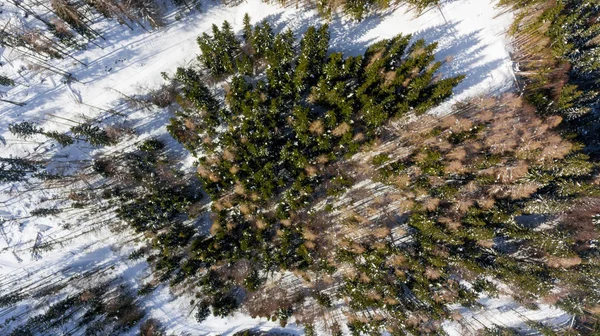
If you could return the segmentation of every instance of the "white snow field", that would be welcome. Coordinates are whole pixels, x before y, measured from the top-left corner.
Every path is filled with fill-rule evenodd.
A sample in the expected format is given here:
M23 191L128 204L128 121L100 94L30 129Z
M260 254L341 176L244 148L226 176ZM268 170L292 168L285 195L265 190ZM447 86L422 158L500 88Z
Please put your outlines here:
M26 120L38 122L46 130L66 131L75 121L100 120L105 125L122 125L133 128L138 135L106 151L118 152L135 142L151 137L170 139L165 127L170 116L168 111L133 109L123 102L123 96L146 92L162 84L161 72L171 73L178 67L194 62L199 50L195 41L197 36L227 19L239 31L245 12L250 15L253 23L266 19L279 31L290 27L298 36L310 26L325 23L315 11L267 4L257 0L249 0L232 7L206 0L201 10L177 20L171 13L165 27L148 32L139 28L132 31L123 26L98 22L94 24L107 41L95 41L103 48L93 45L72 55L88 67L69 59L54 61L55 66L71 73L76 80L67 83L62 76L43 70L34 71L25 69L30 60L13 50L0 50L1 71L18 82L14 88L0 87L6 99L27 103L22 107L0 102L0 152L2 157L33 155L62 161L65 171L75 171L88 165L98 150L86 145L74 145L61 150L54 142L35 137L26 141L14 137L8 130L9 124ZM66 200L60 198L64 189L42 189L21 182L0 186L0 263L0 293L46 281L49 277L67 280L73 275L114 266L112 274L123 278L134 288L151 276L145 261L131 261L126 258L136 247L133 234L127 231L117 234L96 224L117 220L110 214L85 215L83 210L69 209L56 216L31 217L30 212L36 208L64 207ZM403 33L438 44L438 59L446 62L440 71L445 75L465 74L466 78L455 90L455 96L431 112L442 114L455 102L486 93L499 93L513 88L514 77L505 33L513 18L495 7L497 1L479 0L453 0L419 15L402 6L356 23L337 16L329 20L332 51L341 51L348 55L361 55L371 43ZM226 319L211 317L199 325L190 312L190 295L176 295L163 285L141 301L151 317L158 318L171 333L188 332L193 335L231 334L252 327L301 334L303 329L292 323L282 330L276 322L250 318L240 313ZM467 335L484 326L518 326L528 319L568 323L569 316L561 311L544 306L536 311L525 310L507 299L481 300L487 308L480 311L464 310L462 322L446 322L443 327L451 335ZM10 311L0 309L0 323L20 312L37 309L34 299L28 299ZM0 20L22 20L7 4L3 4ZM192 161L171 138L170 145L186 164L184 168L190 169ZM39 247L53 243L51 251L41 251ZM138 333L135 327L130 333Z

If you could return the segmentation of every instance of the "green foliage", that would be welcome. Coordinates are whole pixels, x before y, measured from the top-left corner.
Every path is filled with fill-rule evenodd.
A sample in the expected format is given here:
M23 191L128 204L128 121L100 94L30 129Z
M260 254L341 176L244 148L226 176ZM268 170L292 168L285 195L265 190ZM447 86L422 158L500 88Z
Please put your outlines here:
M389 155L385 153L383 153L375 156L372 160L372 164L375 166L380 166L384 164L390 160Z
M331 185L327 191L327 195L331 196L335 196L341 194L345 190L346 190L354 184L354 180L350 177L341 173L332 177L330 181Z
M122 219L129 223L133 228L139 232L150 230L155 231L167 225L178 216L184 213L186 208L191 204L187 197L178 190L168 189L162 189L123 204L117 210L117 215Z
M191 239L195 232L194 227L182 224L182 223L177 222L170 226L169 231L159 234L156 238L155 244L163 248L164 249L168 249L177 246L186 246L188 241Z
M178 100L180 109L167 127L172 136L198 156L198 172L205 190L213 201L213 223L210 236L193 238L168 225L174 237L182 237L181 243L168 243L167 235L159 234L155 242L162 252L156 263L165 276L176 275L172 283L203 269L207 271L199 281L203 294L210 298L215 316L227 316L239 306L234 287L256 292L261 289L262 280L258 275L278 270L317 270L333 274L336 268L331 262L321 259L313 242L306 239L302 225L289 225L293 216L304 212L319 193L331 196L339 195L355 183L354 179L342 171L332 169L336 162L359 151L362 145L374 140L389 119L413 112L421 113L448 97L452 89L463 77L436 80L435 75L441 64L435 61L435 44L427 45L422 39L411 45L411 36L399 36L377 43L359 57L345 57L340 52L328 55L329 37L328 26L310 27L297 44L290 30L275 35L269 23L261 23L252 28L249 16L244 16L243 42L235 36L227 23L198 38L204 71L178 68L173 79L182 92ZM400 303L389 305L363 294L371 289L412 307L412 299L401 298L407 285L403 279L394 279L398 270L386 263L388 254L401 252L386 244L386 249L370 249L364 264L357 265L361 271L375 278L371 285L349 278L341 292L351 296L354 307L400 308ZM186 211L187 202L175 192L151 189L149 194L120 206L119 215L139 231L149 230L157 232ZM234 281L208 269L226 264L248 261L252 262L252 270ZM221 103L203 83L207 77L219 80L231 75L225 90L225 103ZM439 152L430 150L421 165L426 174L440 175L443 169ZM276 316L284 325L292 312L290 306L283 306ZM324 308L332 306L332 297L321 293L315 297ZM189 245L190 255L185 261L174 252ZM471 302L474 294L461 288L461 302ZM355 261L359 258L350 251L340 251L340 258ZM404 170L404 163L397 162L387 165L394 171ZM382 155L376 158L377 163L386 164L390 157ZM99 165L98 171L110 172L110 166Z
M149 283L142 285L138 290L137 295L142 296L148 295L149 294L153 292L155 288L151 283Z
M544 324L540 322L528 321L527 325L533 329L538 331L544 336L555 336L559 335L549 326L545 325Z
M600 94L597 83L600 70L598 39L600 35L600 24L596 19L600 13L596 0L567 0L554 2L545 0L527 2L512 0L503 0L502 4L510 6L518 10L517 19L513 25L513 33L519 37L526 36L529 43L522 44L519 51L525 54L533 53L541 60L537 62L524 62L522 70L533 75L526 76L520 80L526 84L524 95L532 105L536 106L540 114L559 114L569 121L561 125L568 131L578 134L578 138L586 144L588 153L592 153L597 157L598 139L594 135L598 127L597 122L591 112Z
M3 75L0 75L0 85L7 86L14 86L15 84L13 80Z
M254 33L246 38L246 40L252 47L253 56L254 56L258 59L266 57L268 52L273 48L274 39L275 35L272 28L268 22L264 22L258 25L254 29Z
M438 127L408 141L416 149L403 160L392 162L389 154L376 155L371 162L384 180L400 189L398 195L406 204L383 223L348 219L348 228L361 225L363 237L330 243L331 237L311 237L317 229L329 235L339 213L335 199L356 183L342 159L389 135L383 127L390 119L425 112L448 97L464 76L437 80L436 75L441 63L435 61L435 45L419 40L411 44L411 36L399 36L373 44L361 57L345 57L341 52L328 55L329 37L328 26L310 27L298 43L290 31L275 34L267 22L252 27L248 14L243 20L243 39L236 36L227 22L198 38L203 69L179 68L172 79L182 94L177 99L179 110L168 125L169 132L196 156L202 185L213 201L211 232L203 237L185 221L195 198L181 185L156 175L168 171L161 141L146 141L122 161L128 172L121 179L136 181L135 193L107 192L107 198L118 198L118 216L140 232L147 232L157 253L149 257L164 280L198 286L203 291L195 315L200 323L213 310L215 316L227 316L237 309L246 295L261 294L264 278L279 270L293 270L311 279L316 274L314 297L323 309L332 307L332 299L345 299L353 312L381 311L390 316L386 323L402 325L395 332L421 334L431 326L404 322L413 315L439 320L448 317L448 305L475 306L479 295L498 296L494 278L513 286L525 305L549 293L557 284L586 294L589 298L568 297L559 303L576 314L594 300L595 260L585 258L598 251L577 242L573 232L554 233L524 227L515 217L545 210L554 215L569 206L569 200L598 195L592 179L598 167L574 145L566 156L537 155L552 150L543 134L554 132L542 119L532 128L478 121L458 131ZM586 54L586 68L576 75L582 82L554 88L543 87L527 96L539 108L574 111L588 98L583 89L591 83L582 73L594 74L597 69L590 50L563 32L582 25L581 17L564 14L570 8L561 5L543 16L553 27L546 34L557 38L555 53L561 60L580 59L576 47ZM503 131L513 129L517 150L500 152L485 143L494 126ZM342 3L347 13L358 19L389 4L380 1L354 0ZM320 275L335 274L340 264L347 266L334 296L323 294ZM349 322L352 334L377 334L383 331L383 322L374 319ZM300 304L283 302L265 315L285 323ZM583 257L585 261L568 270L550 266L548 257ZM111 161L96 160L93 169L107 177L122 175ZM223 103L204 83L227 78ZM102 138L101 128L89 125L72 131L78 136ZM32 123L10 128L25 137L44 132ZM409 242L386 230L398 227L400 220L405 224ZM536 117L528 114L510 114L505 118L525 123ZM437 1L409 1L418 7L437 5ZM583 3L586 21L597 10ZM484 331L490 334L512 334L512 330L498 329ZM320 0L316 6L326 11L332 9L329 2ZM448 171L451 156L460 169ZM451 149L464 149L464 155L449 155ZM540 137L524 145L529 133ZM460 284L466 279L472 279L472 289ZM499 103L489 109L496 114L502 111ZM311 207L318 202L325 205L325 211ZM518 195L514 189L530 187ZM307 336L315 330L306 326Z
M231 26L227 21L224 21L220 30L216 25L212 25L212 36L205 33L196 40L202 52L198 58L213 76L218 77L233 73L237 68L237 59L240 48L239 49L240 42L235 36Z
M253 31L251 23L251 19L248 13L245 13L243 20L243 37L246 42L251 41L251 40L253 36Z
M343 6L343 11L352 18L359 21L376 12L389 8L390 5L397 3L389 0L347 0L340 2L336 2L329 0L321 0L317 2L317 8L320 13L326 17L330 16L337 6ZM421 11L428 7L434 6L439 4L439 0L402 0L404 1L399 1L407 4L412 7L414 6L417 10Z
M449 141L453 144L457 144L461 143L466 140L475 138L480 131L484 128L483 125L479 125L473 127L469 130L451 134L450 138L449 136Z
M16 182L25 180L29 174L37 172L42 165L41 163L23 158L0 158L0 183L7 182Z
M129 260L137 260L143 257L147 252L148 251L144 248L142 248L132 251L128 257Z
M11 293L4 295L0 296L0 307L5 307L13 305L24 299L26 297L24 294L20 293Z
M40 313L25 315L18 319L13 319L17 325L8 326L12 319L7 319L3 327L7 329L11 327L12 331L4 330L4 334L16 336L27 335L52 334L59 334L67 328L77 327L82 335L96 335L121 334L125 333L133 327L144 317L144 313L136 304L134 298L125 291L125 286L115 283L114 278L113 281L104 282L83 288L78 288L75 292L71 291L68 295L61 296L60 300L52 300ZM36 293L44 298L49 294L56 294L56 290L62 288L50 284ZM4 302L11 304L26 297L14 294L0 298L0 305ZM81 274L82 278L89 280L89 274Z
M220 106L218 102L212 95L209 89L202 83L200 74L192 69L178 68L174 77L174 80L184 85L183 92L183 96L190 107L178 112L167 127L167 129L173 137L183 144L186 148L192 152L196 150L200 139L200 130L212 130L215 126L219 124ZM192 122L198 125L197 129L190 129L185 126L188 122ZM215 135L212 131L208 135Z
M62 212L62 210L61 209L51 208L39 208L34 210L30 211L30 215L36 217L54 216Z
M238 307L238 303L235 297L230 293L222 295L216 296L212 305L213 309L213 315L220 317L225 317L233 313Z
M150 153L162 150L165 148L165 144L159 140L155 139L149 139L145 141L137 148L142 151Z
M440 152L433 150L425 149L422 153L424 158L415 164L420 167L423 173L429 175L434 175L438 176L443 175L443 166L441 160L442 160L442 156Z
M203 300L201 301L200 301L196 307L196 312L194 316L197 322L200 323L204 321L210 314L210 305L208 301Z
M496 326L491 328L486 327L481 333L482 336L518 336L519 332L516 330L512 328Z
M316 299L319 304L324 307L329 308L332 306L332 301L330 297L330 296L327 295L322 293L317 293L316 295Z
M66 134L55 131L46 131L42 128L37 126L35 123L28 121L9 125L9 131L16 136L27 140L36 134L42 134L58 142L63 147L71 145L75 142L74 138ZM83 136L91 145L98 146L102 146L112 144L111 140L108 136L105 130L97 126L86 123L71 127L73 134L77 136Z
M473 288L477 293L481 293L484 292L489 296L493 298L498 297L498 293L499 291L496 285L488 280L484 278L478 278L473 284Z
M255 270L254 269L246 279L244 279L244 286L250 291L254 291L258 289L262 283L262 280L259 275L258 271Z
M312 25L307 31L300 42L300 53L294 75L294 84L299 93L305 92L307 88L313 86L321 75L322 69L322 65L326 58L329 45L329 34L327 25L323 25L318 30Z
M310 324L306 324L305 326L304 324L304 332L305 336L316 336L316 334L315 330L314 325Z
M173 3L178 6L183 7L185 7L189 9L195 8L199 10L200 10L200 6L201 4L199 0L173 0Z
M59 143L62 147L66 147L73 144L75 141L72 137L66 134L60 133L56 131L52 131L48 132L42 133L48 137L53 139Z
M110 145L112 142L108 136L105 130L104 130L98 126L87 123L71 127L71 131L74 135L86 137L89 143L94 146L103 146Z
M14 135L21 138L25 139L29 138L35 134L43 133L43 129L38 127L35 123L26 121L19 123L13 124L9 124L9 131Z

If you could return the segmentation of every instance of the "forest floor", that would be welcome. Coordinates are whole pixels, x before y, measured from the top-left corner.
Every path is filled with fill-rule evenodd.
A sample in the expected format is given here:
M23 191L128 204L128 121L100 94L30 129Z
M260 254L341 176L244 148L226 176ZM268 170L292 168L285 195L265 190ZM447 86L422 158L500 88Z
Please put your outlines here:
M60 148L50 141L34 138L27 141L17 139L7 131L9 124L25 120L36 121L47 130L64 131L78 122L92 120L133 129L136 135L118 145L103 150L118 154L134 143L150 138L159 138L168 142L171 154L181 159L183 169L191 170L193 160L168 134L165 127L171 115L169 111L155 109L133 109L126 97L155 89L163 83L161 72L171 73L178 67L193 63L199 51L195 38L226 19L239 33L245 12L250 15L253 23L266 19L278 31L289 28L298 36L310 26L326 22L314 11L266 4L258 0L249 0L231 8L213 1L203 5L202 10L177 20L174 14L169 16L165 27L148 32L139 28L131 30L123 26L96 23L106 40L72 55L88 67L69 59L55 61L53 65L72 74L71 80L42 69L26 71L29 61L14 51L0 49L2 70L15 79L16 86L5 91L6 99L27 103L22 107L0 102L0 150L4 157L34 156L58 161L66 173L85 169L100 152L86 145ZM86 210L70 209L51 217L31 217L30 212L36 208L64 207L63 186L52 189L20 183L2 185L0 192L0 248L0 292L33 286L48 279L59 280L113 265L112 275L121 277L135 289L152 275L146 262L128 260L128 256L137 246L128 230L116 233L97 223L116 219L85 215ZM441 8L430 9L420 15L403 6L356 23L337 16L329 20L332 51L340 51L348 55L362 54L371 43L403 33L438 44L437 58L445 63L440 72L445 76L465 74L466 78L455 90L455 96L430 113L444 114L452 104L478 95L502 93L514 87L514 75L506 34L513 17L495 7L496 1L478 0L447 1ZM240 313L226 319L211 317L199 325L189 313L189 296L172 294L167 286L162 286L144 298L142 304L152 317L159 319L169 332L189 332L193 334L229 334L252 327L268 330L279 327L277 323L254 319ZM558 324L568 324L570 317L561 311L542 306L540 310L530 312L506 298L482 300L483 310L463 312L467 323L445 322L444 329L451 335L463 335L484 326L501 325L512 326L522 324L528 319L552 321ZM12 311L0 310L0 322L18 313L42 309L35 298L20 302ZM300 329L292 323L285 328L286 332L299 333ZM0 21L11 15L10 9L5 8ZM52 246L52 250L40 251L39 246ZM94 180L76 182L93 185Z

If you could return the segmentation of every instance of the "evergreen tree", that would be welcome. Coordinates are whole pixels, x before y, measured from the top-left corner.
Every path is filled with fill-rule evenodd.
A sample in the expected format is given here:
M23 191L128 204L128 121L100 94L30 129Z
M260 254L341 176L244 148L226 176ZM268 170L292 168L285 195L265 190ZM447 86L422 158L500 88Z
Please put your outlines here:
M197 42L202 52L198 58L208 70L212 76L217 77L233 73L237 68L237 61L240 51L240 42L234 35L231 25L226 21L224 21L220 30L214 23L212 29L213 35L211 36L205 33L200 37L198 37Z
M296 89L301 93L311 86L315 84L318 79L321 75L321 70L326 58L327 51L329 44L329 34L327 25L324 25L317 30L314 26L309 28L303 37L300 43L300 53L295 71L295 76L294 80Z
M62 147L65 147L73 144L75 141L71 136L55 131L52 131L48 132L44 132L43 134L48 137L53 139L59 143Z
M243 36L244 40L248 43L252 43L253 33L253 29L251 23L251 19L248 13L245 13L243 20Z
M265 57L270 49L272 48L274 41L274 34L272 28L269 23L265 21L254 28L254 32L252 36L251 43L256 57L258 58Z
M7 86L14 86L15 84L13 80L6 76L2 75L0 75L0 85Z
M195 317L197 322L200 323L204 321L210 314L210 305L207 301L203 300L197 305L196 310Z
M89 143L94 146L105 146L111 144L111 140L105 130L97 126L86 123L71 127L71 132L76 135L86 137Z
M31 137L36 134L43 134L43 128L37 127L36 123L24 121L26 122L23 122L9 125L9 131L14 135L22 138L27 139Z
M15 182L22 181L26 178L29 173L34 173L38 170L40 166L40 162L36 162L23 158L0 158L0 183L5 182Z

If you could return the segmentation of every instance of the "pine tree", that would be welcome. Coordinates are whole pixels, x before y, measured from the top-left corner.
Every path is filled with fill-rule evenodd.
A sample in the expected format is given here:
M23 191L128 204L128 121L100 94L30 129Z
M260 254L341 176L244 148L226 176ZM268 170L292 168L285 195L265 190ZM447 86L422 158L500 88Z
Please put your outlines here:
M74 139L70 136L66 134L60 133L56 131L44 131L43 128L37 126L34 122L23 122L9 125L9 131L13 134L26 140L36 134L41 134L53 139L57 141L61 146L65 147L70 145L74 143Z
M196 308L196 310L195 317L197 322L200 323L204 321L210 314L210 305L207 301L203 300L203 301L199 302Z
M370 9L372 5L373 0L346 0L344 3L344 12L348 14L356 20L360 21L366 16Z
M36 217L54 216L62 212L62 210L61 209L51 208L39 208L34 210L30 211L30 215Z
M28 174L37 172L41 164L39 162L35 162L24 158L0 158L0 182L15 182L22 181L26 178Z
M272 48L274 41L274 34L272 28L268 22L264 22L256 26L253 33L251 41L254 52L257 58L265 57L268 53L268 51Z
M220 77L224 75L233 73L237 68L237 60L240 55L240 41L236 38L231 26L227 21L224 21L220 30L214 23L212 27L213 37L205 33L200 37L198 37L197 42L202 52L198 58L208 70L213 77Z
M280 95L283 100L291 99L295 92L293 87L292 74L293 64L295 56L293 33L289 30L282 34L279 34L275 37L272 48L268 50L267 59L270 66L267 70L267 80L270 96L275 97Z
M2 75L0 75L0 85L7 86L14 86L15 84L13 80L6 76Z
M314 26L309 27L309 28L303 37L300 43L300 53L295 71L295 76L294 80L296 89L301 93L311 86L315 84L318 79L321 75L321 70L326 58L327 51L329 44L329 34L327 25L324 25L317 30Z
M246 42L247 43L252 43L253 33L253 29L251 23L251 19L248 13L245 13L243 20L243 37Z
M9 125L9 131L14 135L22 138L27 139L31 137L36 134L44 134L43 128L38 127L35 123L26 121L19 123Z
M73 144L75 141L71 136L55 131L52 131L48 132L44 132L43 134L48 137L53 139L59 143L62 147L66 147Z
M233 73L236 69L236 61L240 52L240 42L235 35L231 26L228 21L224 21L222 25L220 33L217 36L217 43L219 46L228 57L223 61L226 74L227 73Z
M71 127L71 132L76 135L86 137L89 143L94 146L105 146L111 144L111 140L108 136L105 130L104 130L98 126L92 125L88 123L84 123L76 126Z

